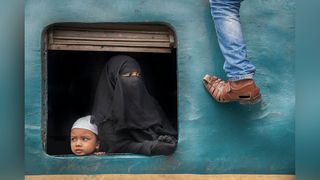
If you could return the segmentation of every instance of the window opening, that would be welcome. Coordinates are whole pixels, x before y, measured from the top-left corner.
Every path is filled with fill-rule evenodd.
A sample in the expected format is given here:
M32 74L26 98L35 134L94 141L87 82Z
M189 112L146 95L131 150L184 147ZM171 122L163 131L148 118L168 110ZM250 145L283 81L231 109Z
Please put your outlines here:
M72 154L70 147L70 128L75 120L91 113L93 103L98 80L103 67L109 58L115 55L122 54L131 56L138 61L141 67L143 79L150 94L156 98L176 130L178 125L177 118L177 78L176 51L173 32L168 26L160 25L146 25L144 30L143 25L118 25L104 25L80 24L74 25L70 24L65 26L58 25L54 25L50 27L45 31L44 36L43 81L43 122L43 141L46 152L50 155L59 155ZM150 46L146 42L143 47L127 46L123 46L124 39L120 40L121 47L114 44L111 46L105 44L101 45L100 35L109 38L104 32L107 32L118 37L123 37L120 32L128 32L123 29L133 30L127 27L135 28L135 34L138 30L145 34L150 31L155 31L152 27L158 30L170 29L170 38L167 47L160 47ZM90 45L87 44L87 40L77 42L72 44L64 43L61 35L62 31L57 31L57 29L71 29L73 33L77 31L80 26L81 32L74 34L70 32L66 33L69 37L73 37L77 35L77 39L86 39L81 35L88 35L93 36L92 32L103 32L94 35L97 37L90 41ZM127 34L126 39L134 39ZM99 45L95 44L96 40L100 43ZM118 42L116 39L111 42ZM59 41L54 40L59 37ZM86 32L82 31L86 28ZM65 42L69 42L68 38ZM108 46L103 48L101 46Z

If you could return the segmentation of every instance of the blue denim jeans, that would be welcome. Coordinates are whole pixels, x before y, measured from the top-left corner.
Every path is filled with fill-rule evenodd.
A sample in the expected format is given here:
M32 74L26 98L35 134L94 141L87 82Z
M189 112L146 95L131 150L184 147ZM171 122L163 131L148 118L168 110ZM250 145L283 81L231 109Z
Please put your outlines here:
M223 68L225 71L230 81L235 81L243 79L252 79L255 72L255 67L247 58L247 54L246 45L244 41L241 28L239 11L242 0L209 0L210 4L211 12L214 22L218 40L220 48L225 60Z

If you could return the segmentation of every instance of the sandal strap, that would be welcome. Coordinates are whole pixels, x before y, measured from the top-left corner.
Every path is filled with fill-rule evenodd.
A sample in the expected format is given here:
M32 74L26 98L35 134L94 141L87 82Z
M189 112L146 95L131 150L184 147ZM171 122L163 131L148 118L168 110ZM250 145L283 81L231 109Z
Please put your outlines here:
M224 81L220 79L215 76L206 75L203 79L204 83L204 85L213 98L219 102L241 101L242 103L249 102L249 103L254 102L254 103L261 98L259 88L255 85L254 81L248 82L243 82L241 86L237 87L231 86L231 82L229 81Z

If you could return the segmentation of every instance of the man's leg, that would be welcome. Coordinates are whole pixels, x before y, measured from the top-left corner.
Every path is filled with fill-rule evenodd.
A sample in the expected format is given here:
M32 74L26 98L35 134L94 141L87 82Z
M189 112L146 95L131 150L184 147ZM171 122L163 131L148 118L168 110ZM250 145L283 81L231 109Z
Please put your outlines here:
M205 75L204 80L205 85L215 100L221 102L239 101L242 103L256 103L260 98L260 94L259 90L252 79L255 72L255 67L247 58L247 52L242 33L239 14L240 6L242 0L210 0L211 13L213 18L220 48L225 60L223 67L229 79L227 83L214 76Z
M214 21L219 44L221 50L225 58L224 69L227 74L228 80L234 81L244 79L252 79L255 71L255 68L247 58L247 54L246 45L244 41L242 32L241 28L239 12L240 8L241 0L210 0L211 12Z

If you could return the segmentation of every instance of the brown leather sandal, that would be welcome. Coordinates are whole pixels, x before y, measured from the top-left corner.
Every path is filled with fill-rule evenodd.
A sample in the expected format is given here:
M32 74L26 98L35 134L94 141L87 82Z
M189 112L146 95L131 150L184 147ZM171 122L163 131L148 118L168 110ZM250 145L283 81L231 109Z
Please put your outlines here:
M203 79L204 85L208 91L216 101L223 103L235 101L239 101L240 104L254 104L260 101L261 99L260 90L252 79L248 79L237 81L228 81L226 82L222 80L215 76L205 75Z

